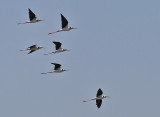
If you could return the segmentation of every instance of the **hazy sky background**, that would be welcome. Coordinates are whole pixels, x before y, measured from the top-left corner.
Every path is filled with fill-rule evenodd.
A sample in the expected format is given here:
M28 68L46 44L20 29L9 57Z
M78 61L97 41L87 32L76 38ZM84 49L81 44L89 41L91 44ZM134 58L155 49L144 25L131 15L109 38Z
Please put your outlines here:
M0 117L103 117L159 117L160 93L160 33L160 0L0 0L0 12L1 16L0 23L0 51L1 55L0 68ZM61 26L60 12L69 20L69 26L77 27L79 29L66 32L62 32L52 35L48 35L48 33L59 29ZM94 97L100 87L104 93L112 98L104 99L100 110L96 106L95 101L84 103L81 101ZM55 48L51 41L59 41L63 43L62 47L72 51L46 56L42 54L53 51ZM43 19L46 21L33 24L17 25L18 22L24 22L29 20L28 13L28 7L34 12L39 19ZM59 74L54 74L42 75L41 72L46 72L51 71L54 67L51 62L61 63L64 69L70 70ZM28 55L27 52L18 51L34 44L44 46L45 48Z

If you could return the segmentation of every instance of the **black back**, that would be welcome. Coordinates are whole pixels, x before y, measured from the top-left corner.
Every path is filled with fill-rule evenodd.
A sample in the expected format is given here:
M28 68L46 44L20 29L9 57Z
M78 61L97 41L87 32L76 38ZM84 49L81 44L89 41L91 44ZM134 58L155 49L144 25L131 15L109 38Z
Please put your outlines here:
M28 8L29 12L29 18L31 22L35 17L36 19L36 15L29 9Z
M29 47L28 48L32 49L36 47L36 45L33 45Z
M102 103L102 100L96 100L96 104L98 108L100 108Z
M53 42L56 46L56 50L57 50L61 47L62 43L53 41Z
M60 69L61 65L56 63L50 63L52 64L56 65L55 66L54 70Z
M96 98L97 97L103 94L102 90L100 88L97 92Z
M62 29L66 27L68 24L68 22L66 18L61 14L62 27Z

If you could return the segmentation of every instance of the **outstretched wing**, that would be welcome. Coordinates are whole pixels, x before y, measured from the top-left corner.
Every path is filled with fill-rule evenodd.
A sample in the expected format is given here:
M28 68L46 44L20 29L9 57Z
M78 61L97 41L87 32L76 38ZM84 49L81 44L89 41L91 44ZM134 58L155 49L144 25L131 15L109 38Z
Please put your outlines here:
M56 63L50 63L52 64L56 65L55 66L54 70L56 70L60 69L61 65Z
M29 9L28 8L29 12L29 17L30 21L31 21L36 18L36 15Z
M36 48L36 45L31 45L33 46L27 47L31 49Z
M62 29L66 27L67 25L68 27L68 22L66 18L61 14L62 27Z
M102 100L96 100L96 104L98 108L100 108L102 103Z
M53 41L53 42L56 46L56 50L57 50L61 47L62 43Z
M31 50L28 54L32 53L33 52L37 50Z
M97 92L96 98L97 97L103 94L102 90L100 88Z

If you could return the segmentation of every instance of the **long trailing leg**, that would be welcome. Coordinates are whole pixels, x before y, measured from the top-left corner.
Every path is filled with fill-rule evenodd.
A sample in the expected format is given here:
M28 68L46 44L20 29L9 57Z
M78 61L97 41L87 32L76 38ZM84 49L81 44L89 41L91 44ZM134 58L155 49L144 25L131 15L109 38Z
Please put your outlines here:
M47 53L43 55L47 55L52 54L57 52L50 52L52 53Z
M42 72L44 73L40 73L43 74L53 73L55 72Z
M19 50L22 51L31 50L29 49L25 49L23 50Z
M93 99L85 100L82 102L86 102L97 99L95 98L91 98Z
M59 31L59 30L55 32L48 33L48 35L53 34L61 31Z
M16 23L19 24L26 24L26 22L22 23Z

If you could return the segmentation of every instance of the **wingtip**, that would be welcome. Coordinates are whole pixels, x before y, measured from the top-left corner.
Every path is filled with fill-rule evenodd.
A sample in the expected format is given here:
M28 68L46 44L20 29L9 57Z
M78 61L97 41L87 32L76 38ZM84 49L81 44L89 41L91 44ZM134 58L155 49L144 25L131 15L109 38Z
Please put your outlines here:
M62 13L59 14L64 17Z
M50 63L53 64L58 64L56 63Z
M102 91L102 89L101 88L97 89Z

